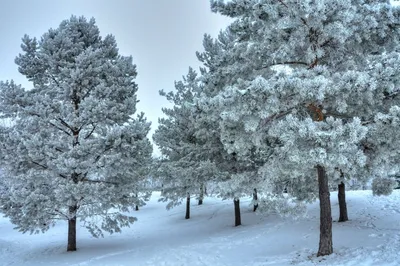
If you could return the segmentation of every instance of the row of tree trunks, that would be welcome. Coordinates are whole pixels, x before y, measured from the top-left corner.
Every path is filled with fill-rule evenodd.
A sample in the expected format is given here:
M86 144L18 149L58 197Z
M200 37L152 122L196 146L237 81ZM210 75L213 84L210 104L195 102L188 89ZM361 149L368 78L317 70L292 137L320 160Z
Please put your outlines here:
M190 194L191 193L187 192L186 204L186 208L185 219L190 219ZM198 204L198 205L202 205L203 204L204 194L205 186L202 184L201 183L200 190Z
M328 180L324 166L317 166L319 190L320 210L320 237L319 248L317 256L323 256L331 254L333 252L332 237L332 223L331 212L330 195L328 183ZM76 217L77 205L69 207L70 216L73 217L68 220L68 244L67 251L76 251ZM343 222L348 220L345 196L345 185L342 181L338 186L338 195L340 211L340 215L339 222ZM241 225L240 202L240 198L234 198L235 227ZM185 219L190 219L190 194L187 192L186 205L186 210ZM254 189L253 198L255 203L253 210L255 212L258 206L257 201L258 200L257 189ZM202 201L202 196L199 199L199 205L201 205L200 200ZM138 204L135 210L139 210ZM203 185L200 189L203 191Z

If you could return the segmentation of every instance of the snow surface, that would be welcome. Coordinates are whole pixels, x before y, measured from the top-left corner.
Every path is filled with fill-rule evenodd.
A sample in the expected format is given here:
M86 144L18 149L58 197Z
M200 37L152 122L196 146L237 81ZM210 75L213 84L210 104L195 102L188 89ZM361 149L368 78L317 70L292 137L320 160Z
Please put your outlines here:
M291 265L400 265L400 213L399 209L400 191L396 190L391 196L373 197L371 191L351 191L346 194L350 221L343 223L337 223L338 207L336 191L331 193L332 209L334 217L333 234L334 254L324 257L316 257L319 238L319 216L318 203L309 204L307 217L295 220L274 215L261 216L252 212L251 200L245 197L241 202L243 226L234 227L233 202L207 197L202 205L198 207L193 199L191 220L184 220L184 204L169 211L165 210L165 203L158 203L160 192L155 192L147 206L135 213L139 221L130 228L123 230L122 234L106 235L105 238L95 239L82 226L78 230L78 251L70 253L66 252L67 227L65 222L61 222L45 234L34 235L22 234L16 231L6 218L0 218L0 265L165 265L191 265L233 266Z

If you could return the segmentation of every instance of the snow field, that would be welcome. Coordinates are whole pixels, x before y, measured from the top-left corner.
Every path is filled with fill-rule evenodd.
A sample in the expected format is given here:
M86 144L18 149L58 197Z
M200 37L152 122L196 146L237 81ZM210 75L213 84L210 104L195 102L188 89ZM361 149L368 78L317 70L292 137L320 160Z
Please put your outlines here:
M203 205L198 206L196 201L192 200L191 219L184 220L184 204L169 211L165 210L165 203L158 203L160 192L154 192L150 202L134 214L139 221L131 227L123 230L121 234L107 235L103 238L95 239L81 225L78 229L77 238L78 252L66 253L67 223L61 222L45 234L33 235L24 235L12 229L13 225L5 218L1 218L0 225L2 232L0 239L0 265L124 265L162 265L167 266L202 265L225 266L238 265L260 266L267 265L355 265L400 265L400 213L397 208L400 201L400 190L387 197L373 197L371 191L348 191L347 200L350 221L343 223L337 223L338 210L337 195L335 191L331 193L333 220L333 234L334 254L324 257L316 257L319 238L319 215L318 202L309 205L307 217L296 220L289 218L282 218L274 214L266 215L258 215L252 212L251 199L246 197L241 200L242 221L243 226L233 227L233 202L210 197L206 198Z

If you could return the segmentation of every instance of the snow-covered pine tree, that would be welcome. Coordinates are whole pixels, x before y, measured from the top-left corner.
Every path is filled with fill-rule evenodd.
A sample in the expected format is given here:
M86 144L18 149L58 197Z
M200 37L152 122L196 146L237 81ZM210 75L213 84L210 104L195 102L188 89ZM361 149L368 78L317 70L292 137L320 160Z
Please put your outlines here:
M387 113L378 113L375 117L373 121L369 124L370 128L367 140L370 155L369 166L371 169L371 174L375 177L372 184L373 194L376 195L388 195L392 193L394 187L398 185L394 177L400 175L400 141L398 134L400 127L400 93L398 92L392 100L398 102L398 105L393 105Z
M215 143L212 147L215 152L211 159L216 165L221 174L218 183L219 196L225 199L233 199L234 203L235 217L235 225L241 225L240 212L240 204L239 197L246 195L253 195L253 209L257 208L257 202L254 195L258 188L259 180L257 172L259 166L263 165L263 160L269 155L269 151L263 150L257 148L250 151L244 147L235 145L231 145L235 140L236 127L239 124L234 121L230 123L221 124L221 115L208 100L217 95L224 87L235 83L239 79L244 78L255 77L255 72L254 67L244 63L247 56L241 52L246 52L246 47L236 41L238 36L229 27L225 30L220 32L217 39L212 39L209 35L205 35L203 42L204 52L197 52L198 59L203 63L200 79L203 85L201 93L196 97L196 105L201 109L198 119L203 122L198 124L198 131L205 140L205 143ZM251 138L247 142L252 143Z
M57 220L68 220L68 251L76 251L76 226L78 220L83 221L88 230L96 237L103 235L103 231L114 233L133 223L137 219L125 213L141 201L136 198L138 183L143 181L143 175L151 159L152 147L146 136L150 128L150 124L142 114L133 119L137 101L136 94L138 87L134 82L137 73L131 57L120 56L114 36L108 35L102 39L94 19L87 20L83 17L73 17L60 23L58 28L49 30L40 40L24 36L22 46L23 53L15 59L21 73L34 84L32 90L26 90L12 82L1 82L1 112L3 116L12 119L13 125L2 129L1 140L1 157L4 176L1 180L3 192L0 197L1 210L20 231L35 233L47 231Z
M399 84L398 79L392 75L398 65L399 55L396 50L399 43L399 9L391 6L389 1L375 0L336 0L322 1L307 0L303 1L289 0L235 0L227 2L220 0L211 2L212 10L236 19L233 24L237 36L237 43L247 44L247 64L252 65L256 62L262 62L263 73L252 79L237 80L236 84L226 84L224 90L212 99L204 99L212 104L215 112L228 115L222 116L227 123L234 121L242 121L244 125L237 128L236 136L238 144L233 143L230 145L240 145L249 138L262 139L263 134L279 139L280 144L261 172L265 178L265 186L275 186L277 179L284 177L312 181L312 171L317 170L321 213L320 218L320 240L318 256L332 254L332 222L329 195L328 176L337 175L340 171L355 177L366 160L360 143L368 132L363 122L370 120L380 110L388 110L387 95L395 94ZM381 76L386 67L390 67L392 79L387 79L387 74ZM315 186L308 182L298 182L299 187ZM261 141L256 147L264 145Z
M203 189L208 180L214 177L215 168L209 160L210 156L209 151L204 146L204 141L196 136L196 129L197 117L196 108L193 101L195 96L201 89L196 72L190 67L188 73L183 80L175 83L175 90L168 93L161 91L160 94L166 97L174 106L170 108L163 108L163 112L167 117L159 119L159 126L156 130L153 136L154 142L159 146L162 156L153 174L159 178L163 185L162 201L168 202L167 209L180 204L186 198L186 219L190 219L190 197L195 196L201 198L203 193Z

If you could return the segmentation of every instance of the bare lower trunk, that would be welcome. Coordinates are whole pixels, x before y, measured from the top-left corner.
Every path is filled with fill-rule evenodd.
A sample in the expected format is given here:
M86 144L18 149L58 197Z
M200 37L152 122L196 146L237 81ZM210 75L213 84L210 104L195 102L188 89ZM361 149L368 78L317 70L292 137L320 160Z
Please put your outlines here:
M139 206L140 205L136 204L135 209L137 211L139 211ZM138 201L138 193L136 193L135 196Z
M240 202L239 198L234 198L234 202L235 218L235 226L237 226L241 225L241 221L240 208Z
M338 186L338 197L340 216L338 222L343 222L348 221L348 217L347 210L345 194L345 185L342 181Z
M185 219L190 219L190 195L191 194L187 193L186 206L186 212Z
M204 188L203 183L200 187L200 192L199 196L198 205L202 205L203 204L204 192Z
M320 235L319 248L317 256L323 256L332 254L333 250L332 239L332 220L330 199L330 195L328 183L328 179L325 168L323 166L317 165L318 177L319 192L320 210Z
M68 221L68 240L67 251L76 251L76 213L77 207L75 206L71 206L73 207L69 207L70 216L72 213L72 219L71 217Z
M257 209L258 207L258 199L257 190L258 189L254 188L253 197L253 205L254 203L253 208L254 213Z

